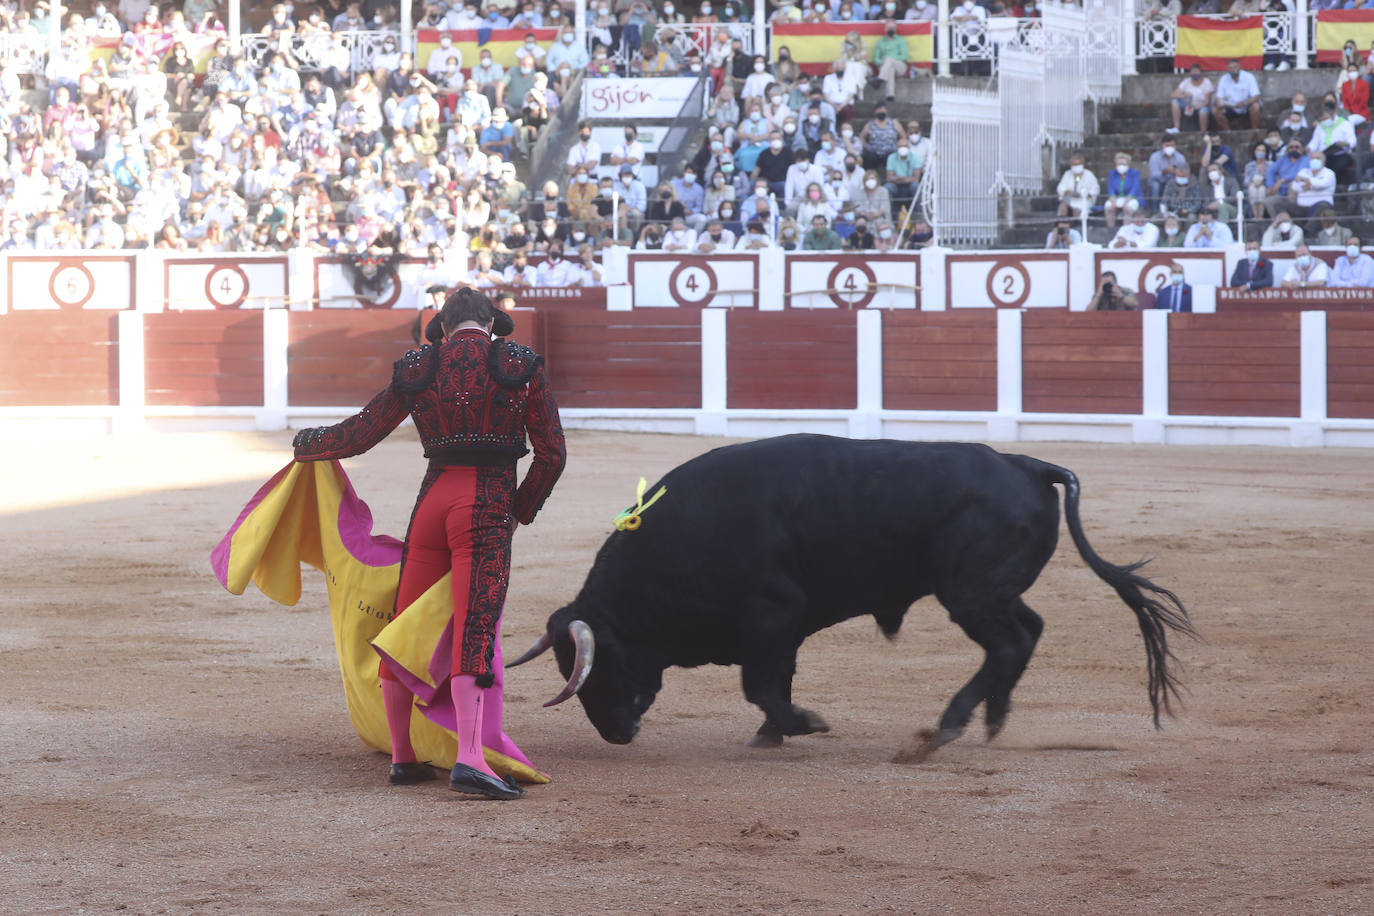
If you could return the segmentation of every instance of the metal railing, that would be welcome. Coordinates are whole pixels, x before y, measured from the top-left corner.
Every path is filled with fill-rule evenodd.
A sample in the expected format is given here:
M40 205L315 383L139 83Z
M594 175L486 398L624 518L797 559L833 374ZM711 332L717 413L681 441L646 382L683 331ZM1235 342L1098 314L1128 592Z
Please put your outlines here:
M703 72L697 80L678 114L669 126L657 151L655 159L660 177L676 175L686 155L688 147L694 136L706 129L703 117L706 96L710 83L708 72Z
M244 33L240 39L241 51L253 67L261 67L270 54L279 50L287 51L304 70L317 70L326 68L325 59L336 38L341 36L350 56L349 73L374 70L385 41L399 42L399 33L392 31L355 30L326 33L268 35L256 33Z
M670 28L675 33L669 53L681 61L695 52L702 59L703 71L709 69L707 57L718 31L723 31L731 37L740 39L745 53L754 54L754 32L751 22L687 24L670 24L656 27L654 37L656 42L662 43L665 29ZM589 22L586 35L586 47L590 57L598 44L609 48L609 58L621 74L627 74L637 46L627 35L623 26L615 34L603 29L597 29Z
M1177 21L1171 18L1139 19L1136 24L1136 57L1141 58L1172 58L1176 54L1177 32ZM1294 26L1295 14L1288 12L1263 14L1262 46L1264 55L1290 55L1295 51ZM1235 18L1225 15L1209 14L1198 18L1229 20Z

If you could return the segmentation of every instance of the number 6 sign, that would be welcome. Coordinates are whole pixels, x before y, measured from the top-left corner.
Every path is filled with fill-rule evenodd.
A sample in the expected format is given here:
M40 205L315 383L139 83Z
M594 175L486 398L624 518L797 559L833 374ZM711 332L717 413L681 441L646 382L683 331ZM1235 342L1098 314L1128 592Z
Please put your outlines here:
M82 308L95 292L95 281L89 269L82 264L68 262L54 268L49 281L49 292L53 300L64 308Z

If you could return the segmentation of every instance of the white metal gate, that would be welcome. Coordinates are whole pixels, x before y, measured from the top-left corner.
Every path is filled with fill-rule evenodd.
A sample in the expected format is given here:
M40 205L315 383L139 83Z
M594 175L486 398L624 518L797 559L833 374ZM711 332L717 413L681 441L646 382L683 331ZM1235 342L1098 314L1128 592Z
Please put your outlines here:
M1087 90L1091 97L1099 103L1120 101L1122 91L1122 70L1123 20L1126 15L1124 0L1087 0L1085 7L1086 18L1085 55Z
M1043 188L1043 167L1041 149L1047 138L1045 131L1045 55L1039 51L1003 48L999 56L998 92L1002 127L1000 142L1000 171L1003 182L1012 193L1040 193Z
M1086 17L1082 10L1050 4L1043 10L1045 50L1045 108L1046 132L1051 143L1056 145L1080 146L1085 132L1083 106L1087 93L1087 69L1084 52L1086 41Z
M932 106L932 156L935 179L933 194L934 230L941 244L986 244L994 241L998 234L998 201L1001 184L998 175L1002 108L998 93L942 87L937 83L933 89Z

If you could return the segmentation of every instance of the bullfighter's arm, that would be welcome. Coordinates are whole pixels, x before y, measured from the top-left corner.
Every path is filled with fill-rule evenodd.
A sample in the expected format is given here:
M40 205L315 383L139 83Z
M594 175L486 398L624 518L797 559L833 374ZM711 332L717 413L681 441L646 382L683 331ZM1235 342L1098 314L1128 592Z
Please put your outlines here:
M390 384L361 411L333 426L301 429L293 440L296 460L301 461L340 459L361 454L380 442L402 422L409 413L405 402Z
M530 377L525 420L526 427L534 453L532 464L515 494L512 511L519 523L530 524L548 496L562 472L566 462L566 445L556 402L550 389L545 371L542 366Z

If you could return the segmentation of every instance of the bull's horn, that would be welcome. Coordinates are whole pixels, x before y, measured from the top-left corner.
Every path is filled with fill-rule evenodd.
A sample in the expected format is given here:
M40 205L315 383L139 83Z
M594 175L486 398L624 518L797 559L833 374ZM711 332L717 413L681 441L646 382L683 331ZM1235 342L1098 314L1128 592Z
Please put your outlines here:
M542 705L548 708L562 703L576 694L581 688L591 672L594 657L595 641L591 628L583 621L575 620L568 625L568 631L574 642L574 661L572 674L562 691L554 698Z
M552 645L552 639L546 630L527 651L514 661L506 663L505 668L511 668L523 664L540 655L549 649Z

